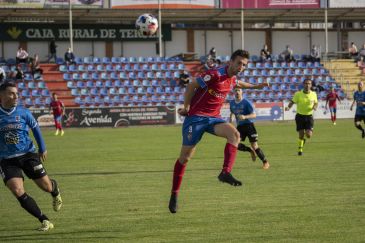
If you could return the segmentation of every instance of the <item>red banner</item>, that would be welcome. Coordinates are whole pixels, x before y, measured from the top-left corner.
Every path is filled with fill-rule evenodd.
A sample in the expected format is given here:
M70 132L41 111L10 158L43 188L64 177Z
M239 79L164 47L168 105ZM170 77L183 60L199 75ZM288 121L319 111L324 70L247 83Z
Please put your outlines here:
M278 8L287 8L285 9L292 8L320 8L320 0L244 0L244 8L247 9L254 9L259 8L257 9ZM221 0L221 8L241 8L242 0Z

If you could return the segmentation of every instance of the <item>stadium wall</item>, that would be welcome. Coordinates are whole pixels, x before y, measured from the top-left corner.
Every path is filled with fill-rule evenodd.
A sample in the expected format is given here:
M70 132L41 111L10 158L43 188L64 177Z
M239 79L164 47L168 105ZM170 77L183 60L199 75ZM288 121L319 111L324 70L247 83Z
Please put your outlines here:
M230 55L232 51L241 47L240 39L241 37L240 31L236 30L231 31L227 30L194 30L194 38L193 42L194 50L198 57L205 55L213 45L217 51L217 55ZM310 44L320 45L324 50L324 35L323 31L298 31L272 30L272 54L280 54L288 43L291 46L296 54L306 54L310 53ZM123 56L127 57L134 56L157 56L156 41L147 41L143 42L139 41L113 41L113 56ZM180 53L187 52L188 41L187 34L187 30L172 30L172 41L165 41L163 46L166 56L173 56ZM105 41L74 41L74 53L78 56L105 56L107 52ZM258 55L265 41L265 30L260 31L245 31L245 49L249 50L252 55ZM48 50L48 41L29 41L24 42L30 55L39 54L41 61L47 60ZM20 42L14 41L1 41L0 56L6 58L14 58ZM354 41L360 48L365 41L365 32L361 31L348 31L348 43ZM338 40L336 31L329 31L329 52L337 51ZM69 42L65 41L56 41L58 56L62 57L69 46Z

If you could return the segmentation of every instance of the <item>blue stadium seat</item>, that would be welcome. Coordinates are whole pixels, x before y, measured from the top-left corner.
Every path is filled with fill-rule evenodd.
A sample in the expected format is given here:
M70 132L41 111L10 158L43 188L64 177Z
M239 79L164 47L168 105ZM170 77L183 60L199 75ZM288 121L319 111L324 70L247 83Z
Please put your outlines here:
M122 63L126 63L130 60L128 58L124 57L120 57L120 62Z
M111 88L114 87L113 82L111 80L107 80L104 82L104 86L107 88Z
M159 80L155 80L155 79L151 81L151 85L154 87L160 86L159 82L157 81Z
M96 70L99 72L104 72L105 70L105 69L104 65L100 64L96 66Z
M127 92L129 93L127 94L135 94L136 93L134 88L133 87L129 87Z
M166 79L162 79L160 82L160 85L164 87L170 86L169 85L169 84Z
M104 85L103 81L99 80L98 79L95 83L95 87L99 88L103 88L104 86Z
M84 57L83 59L83 63L88 64L93 64L94 62L93 63L93 58L91 57Z
M60 65L59 67L59 71L62 72L68 72L68 67L65 65Z
M137 61L140 63L145 63L147 61L145 57L139 56L141 57L138 57Z
M97 88L90 88L90 91L89 92L91 96L98 96L99 94L99 89Z
M132 68L131 64L127 63L124 67L124 70L127 71L133 71Z
M129 57L128 61L131 63L136 63L138 61L136 57Z
M124 72L120 72L119 77L120 79L124 80L128 79L127 74Z
M34 97L40 97L41 95L40 91L36 89L35 89L31 91L31 96Z
M27 90L22 90L21 93L21 95L19 96L24 97L29 97L30 95L29 91Z
M102 96L108 96L108 89L106 88L101 88L99 94Z
M25 101L25 105L28 107L30 107L34 106L34 103L32 99L30 98L26 98Z
M137 78L140 79L145 79L146 77L144 72L142 71L137 73Z
M36 89L37 88L35 82L31 81L30 83L29 81L27 85L29 89Z
M113 72L114 70L114 69L113 65L109 64L107 66L106 64L105 70L109 72Z
M77 67L77 71L80 72L86 72L87 70L87 66L83 65L78 65Z
M177 81L175 79L171 79L170 82L169 82L171 87L175 87L177 85Z
M65 63L66 62L62 59L64 58L58 57L56 59L56 64L61 65Z
M140 94L145 94L146 92L146 90L142 87L138 87L137 89L137 93Z
M136 79L132 81L134 82L131 84L135 87L137 87L141 85L140 81Z
M131 72L129 73L128 74L128 78L131 79L136 79L136 77L135 73Z
M140 65L137 63L136 63L132 66L132 70L135 71L140 71L141 69Z
M151 70L154 71L158 71L159 69L159 67L157 63L153 63L151 66Z
M147 72L146 77L147 75L147 79L154 79L155 77L153 72Z
M42 89L41 92L41 96L45 97L49 97L50 95L50 93L48 89Z
M119 79L119 75L115 72L111 72L109 73L110 79L117 80Z
M103 71L100 75L100 76L102 80L106 80L110 78L109 77L108 73L104 72Z
M185 70L185 65L182 63L178 64L178 65L177 69L180 70Z
M126 87L132 87L133 86L130 80L128 79L125 80L123 85Z
M117 64L121 62L121 61L119 57L113 57L112 56L111 61L113 64Z
M154 94L155 92L153 87L149 86L149 88L148 86L146 92L149 94Z
M79 105L84 105L84 102L82 98L80 97L75 97L74 102Z
M127 93L125 87L120 87L118 90L118 94L121 95L123 95Z
M103 57L101 61L103 64L110 64L111 61L109 57Z
M119 95L118 92L118 90L114 88L110 88L109 90L109 94L112 95Z
M155 76L156 76L157 79L163 79L164 77L162 72L156 72Z
M72 75L72 79L76 81L81 80L81 77L79 73L73 73Z
M46 89L47 88L45 82L43 81L39 81L37 84L37 88L42 89Z
M114 81L114 87L117 88L122 87L123 84L122 84L120 80L118 80L118 79Z
M121 64L117 64L115 67L115 71L121 72L124 71L123 66Z

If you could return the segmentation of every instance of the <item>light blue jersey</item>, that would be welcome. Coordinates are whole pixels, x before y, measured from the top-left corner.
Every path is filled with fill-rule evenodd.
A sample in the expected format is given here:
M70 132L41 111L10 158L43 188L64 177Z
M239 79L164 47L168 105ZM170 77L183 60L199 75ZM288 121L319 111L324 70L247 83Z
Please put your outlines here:
M39 152L43 152L46 150L40 131L37 121L34 118L29 110L21 106L17 106L9 110L6 110L0 107L0 159L17 157L21 155L25 154L29 152L36 152L36 149L29 135L29 128L31 129L38 144L39 148Z
M361 105L358 105L359 102L365 102L365 92L363 91L364 92L355 91L354 93L354 97L353 97L356 102L357 105L356 110L356 115L361 115L361 116L365 115L365 106Z
M254 107L250 101L244 98L239 102L238 103L234 100L230 101L230 110L235 116L237 123L237 125L248 124L253 123L255 119L251 119L239 120L237 116L239 115L243 115L245 116L254 113Z

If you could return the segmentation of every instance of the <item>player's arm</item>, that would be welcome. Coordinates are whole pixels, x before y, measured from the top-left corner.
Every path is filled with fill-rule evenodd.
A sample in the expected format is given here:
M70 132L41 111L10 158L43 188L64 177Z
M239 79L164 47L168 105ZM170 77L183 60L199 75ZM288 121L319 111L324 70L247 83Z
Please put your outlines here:
M313 107L312 108L315 112L317 110L318 106L318 101L315 101Z
M285 107L285 111L289 111L294 104L295 103L291 100L288 105L289 106Z
M250 119L255 119L256 117L256 113L254 112L252 113L251 113L247 115L240 115L237 117L241 120Z
M30 112L29 109L26 113L26 121L27 125L31 128L33 134L38 146L38 150L41 161L45 161L47 157L47 152L46 148L45 143L42 136L41 131L37 122L34 118Z
M336 97L339 102L340 104L341 102L341 101L340 97L336 94Z
M61 102L62 115L66 114L65 113L65 107L63 102Z
M188 114L190 107L191 100L195 93L196 89L200 87L200 85L195 78L187 85L184 95L184 108L180 108L178 111L179 114L185 116Z
M256 84L256 85L245 82L241 80L238 80L237 82L237 86L244 89L261 89L265 87L268 87L269 85L270 84L266 82L264 83Z

